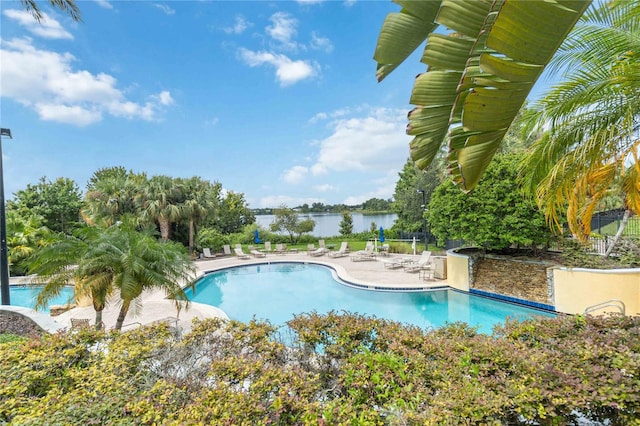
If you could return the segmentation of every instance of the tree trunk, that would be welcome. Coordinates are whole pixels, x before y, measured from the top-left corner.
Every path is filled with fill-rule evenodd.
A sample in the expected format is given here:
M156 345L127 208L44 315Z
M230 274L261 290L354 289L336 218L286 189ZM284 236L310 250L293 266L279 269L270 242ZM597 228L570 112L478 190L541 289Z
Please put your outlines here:
M171 231L170 223L168 220L164 219L159 219L158 222L159 222L161 237L164 241L169 240L170 236L170 229Z
M101 330L103 327L102 315L103 311L101 310L96 310L95 321L95 326L96 330Z
M193 219L190 219L189 224L189 253L193 254L194 250L194 228L195 228Z
M130 301L123 301L122 304L116 323L115 328L116 330L120 331L122 327L125 318L128 312Z
M624 230L625 229L631 214L631 210L627 208L624 213L623 218L618 229L616 234L613 239L610 245L607 249L605 253L605 257L609 257L617 243L619 239L622 235Z

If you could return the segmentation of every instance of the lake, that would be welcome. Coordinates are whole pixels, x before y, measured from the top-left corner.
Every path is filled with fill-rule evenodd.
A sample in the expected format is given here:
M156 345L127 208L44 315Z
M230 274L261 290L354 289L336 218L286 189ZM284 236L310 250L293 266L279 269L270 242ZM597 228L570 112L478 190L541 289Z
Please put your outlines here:
M311 235L318 237L326 237L339 236L340 223L342 220L342 214L338 213L309 213L307 214L299 213L299 219L305 219L308 217L315 221L316 225ZM355 213L351 213L353 221L353 233L368 231L374 221L378 230L381 225L385 229L391 228L398 215L394 214L378 214L366 215ZM270 224L275 221L275 215L256 215L256 223L265 229L269 229Z

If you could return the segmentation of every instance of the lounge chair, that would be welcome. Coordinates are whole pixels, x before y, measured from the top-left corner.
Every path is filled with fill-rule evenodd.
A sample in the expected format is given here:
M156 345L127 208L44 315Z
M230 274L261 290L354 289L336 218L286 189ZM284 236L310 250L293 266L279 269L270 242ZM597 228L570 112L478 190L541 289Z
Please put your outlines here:
M271 242L270 241L266 241L264 244L264 251L267 255L268 254L272 252Z
M210 248L205 248L207 247L203 248L203 254L204 258L214 258L217 256L214 254L212 254Z
M431 264L431 251L423 251L421 256L418 261L411 262L404 265L404 272L419 272L420 270L429 268Z
M223 251L225 255L232 255L230 245L223 245Z
M385 243L379 249L379 254L383 256L389 256L390 249L390 245Z
M350 260L355 261L367 261L376 259L376 251L375 253L373 242L367 241L366 245L364 250L362 250L355 252L350 255Z
M249 259L250 257L248 254L244 253L241 247L236 246L234 249L234 251L237 257L241 259Z
M249 246L249 251L251 254L252 255L257 258L260 257L266 257L266 255L265 253L258 250L254 247L253 246Z
M334 257L334 258L347 256L348 254L348 243L346 242L342 242L340 247L338 250L329 252L329 257Z
M324 255L328 251L327 249L323 247L320 247L312 251L308 251L308 255L313 256L315 257Z
M392 269L403 268L405 264L410 263L412 261L408 258L399 257L395 257L388 260L381 260L383 264L384 267L388 269Z
M274 253L281 255L284 255L287 251L287 249L286 244L282 243L277 243L275 248Z

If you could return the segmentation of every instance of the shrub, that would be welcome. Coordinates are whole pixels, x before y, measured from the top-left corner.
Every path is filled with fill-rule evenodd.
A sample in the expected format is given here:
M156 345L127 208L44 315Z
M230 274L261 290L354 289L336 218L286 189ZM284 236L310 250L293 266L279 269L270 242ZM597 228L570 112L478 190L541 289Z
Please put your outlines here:
M89 329L0 345L0 423L31 425L66 424L217 424L240 425L269 424L359 424L368 425L399 424L572 424L589 421L615 425L639 424L640 412L640 318L615 315L599 317L566 316L508 322L487 336L460 322L432 330L354 314L332 312L324 316L314 313L296 316L283 330L261 320L244 323L214 319L194 322L191 332L179 339L163 324L123 333L106 334Z

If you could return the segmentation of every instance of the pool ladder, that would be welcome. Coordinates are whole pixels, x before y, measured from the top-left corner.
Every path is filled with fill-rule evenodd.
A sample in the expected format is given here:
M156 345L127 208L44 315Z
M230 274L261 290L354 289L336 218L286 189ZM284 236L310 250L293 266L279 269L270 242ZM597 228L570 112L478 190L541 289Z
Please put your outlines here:
M610 307L617 308L624 315L626 315L626 307L624 302L618 299L612 299L587 307L584 311L585 315L589 313L603 308Z

